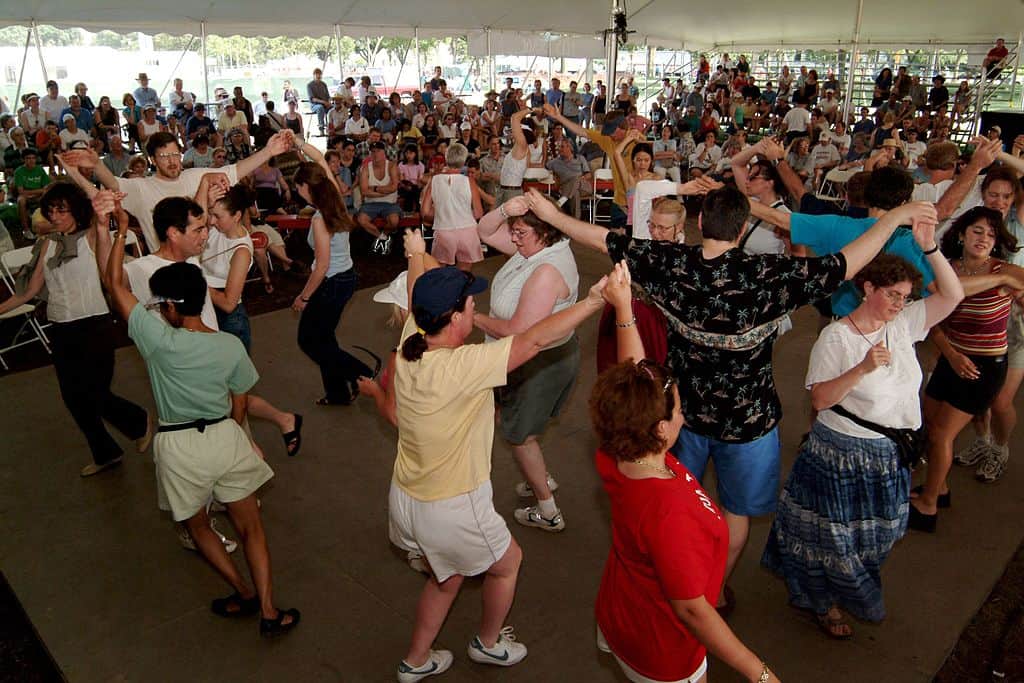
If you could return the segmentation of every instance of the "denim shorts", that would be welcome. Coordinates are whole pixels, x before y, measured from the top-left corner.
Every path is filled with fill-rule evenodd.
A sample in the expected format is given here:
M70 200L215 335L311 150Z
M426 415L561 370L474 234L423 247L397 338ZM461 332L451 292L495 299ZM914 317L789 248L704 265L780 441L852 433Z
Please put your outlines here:
M396 215L401 216L401 209L397 203L381 202L364 202L359 209L359 213L366 215L372 220L379 218L385 218L391 215Z
M699 480L703 479L708 459L713 460L718 484L718 500L728 512L743 516L758 516L768 514L775 510L780 482L780 444L777 426L766 434L752 441L740 443L726 442L700 435L683 427L672 451L679 462L689 469Z

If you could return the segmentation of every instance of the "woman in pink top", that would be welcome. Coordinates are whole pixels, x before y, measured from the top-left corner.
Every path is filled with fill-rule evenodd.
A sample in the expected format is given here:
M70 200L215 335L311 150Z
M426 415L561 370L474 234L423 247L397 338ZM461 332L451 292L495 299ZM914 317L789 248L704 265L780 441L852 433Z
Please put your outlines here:
M420 160L417 145L410 144L403 148L403 157L398 167L400 179L398 188L399 202L403 211L418 211L420 194L423 187L427 181L424 164Z

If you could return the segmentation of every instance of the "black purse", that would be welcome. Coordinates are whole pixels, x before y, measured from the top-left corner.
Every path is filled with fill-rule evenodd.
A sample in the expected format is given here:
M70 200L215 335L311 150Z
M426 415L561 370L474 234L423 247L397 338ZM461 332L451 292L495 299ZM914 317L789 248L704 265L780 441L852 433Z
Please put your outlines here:
M916 429L896 428L886 427L857 416L837 403L830 408L835 413L852 421L860 426L882 435L894 442L897 448L900 465L912 470L926 462L927 432L924 425Z

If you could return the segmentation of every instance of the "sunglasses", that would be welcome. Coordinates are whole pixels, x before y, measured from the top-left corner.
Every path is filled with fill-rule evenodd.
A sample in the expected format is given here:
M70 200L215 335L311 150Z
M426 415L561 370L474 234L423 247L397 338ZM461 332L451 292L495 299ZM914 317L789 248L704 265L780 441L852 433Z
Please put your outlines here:
M663 393L668 394L672 386L676 384L674 377L669 373L658 363L649 359L644 359L635 365L637 369L653 381L657 381L653 368L657 368L666 373L667 377L662 387Z

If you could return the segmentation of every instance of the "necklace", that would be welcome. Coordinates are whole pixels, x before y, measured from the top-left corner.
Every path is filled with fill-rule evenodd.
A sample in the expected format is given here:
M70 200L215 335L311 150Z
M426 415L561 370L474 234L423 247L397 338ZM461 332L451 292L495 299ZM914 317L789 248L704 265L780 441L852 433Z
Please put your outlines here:
M868 345L874 346L874 344L865 334L859 327L851 315L847 316L849 321L854 328L858 333L863 338L870 344ZM884 324L878 329L880 330L884 330L886 323L882 323Z
M988 267L991 260L991 255L985 259L977 270L969 270L965 259L961 257L961 269L964 275L971 276L989 272L988 271Z
M662 463L660 466L649 463L642 459L630 460L634 464L649 468L663 474L667 474L671 478L675 478L676 473Z

